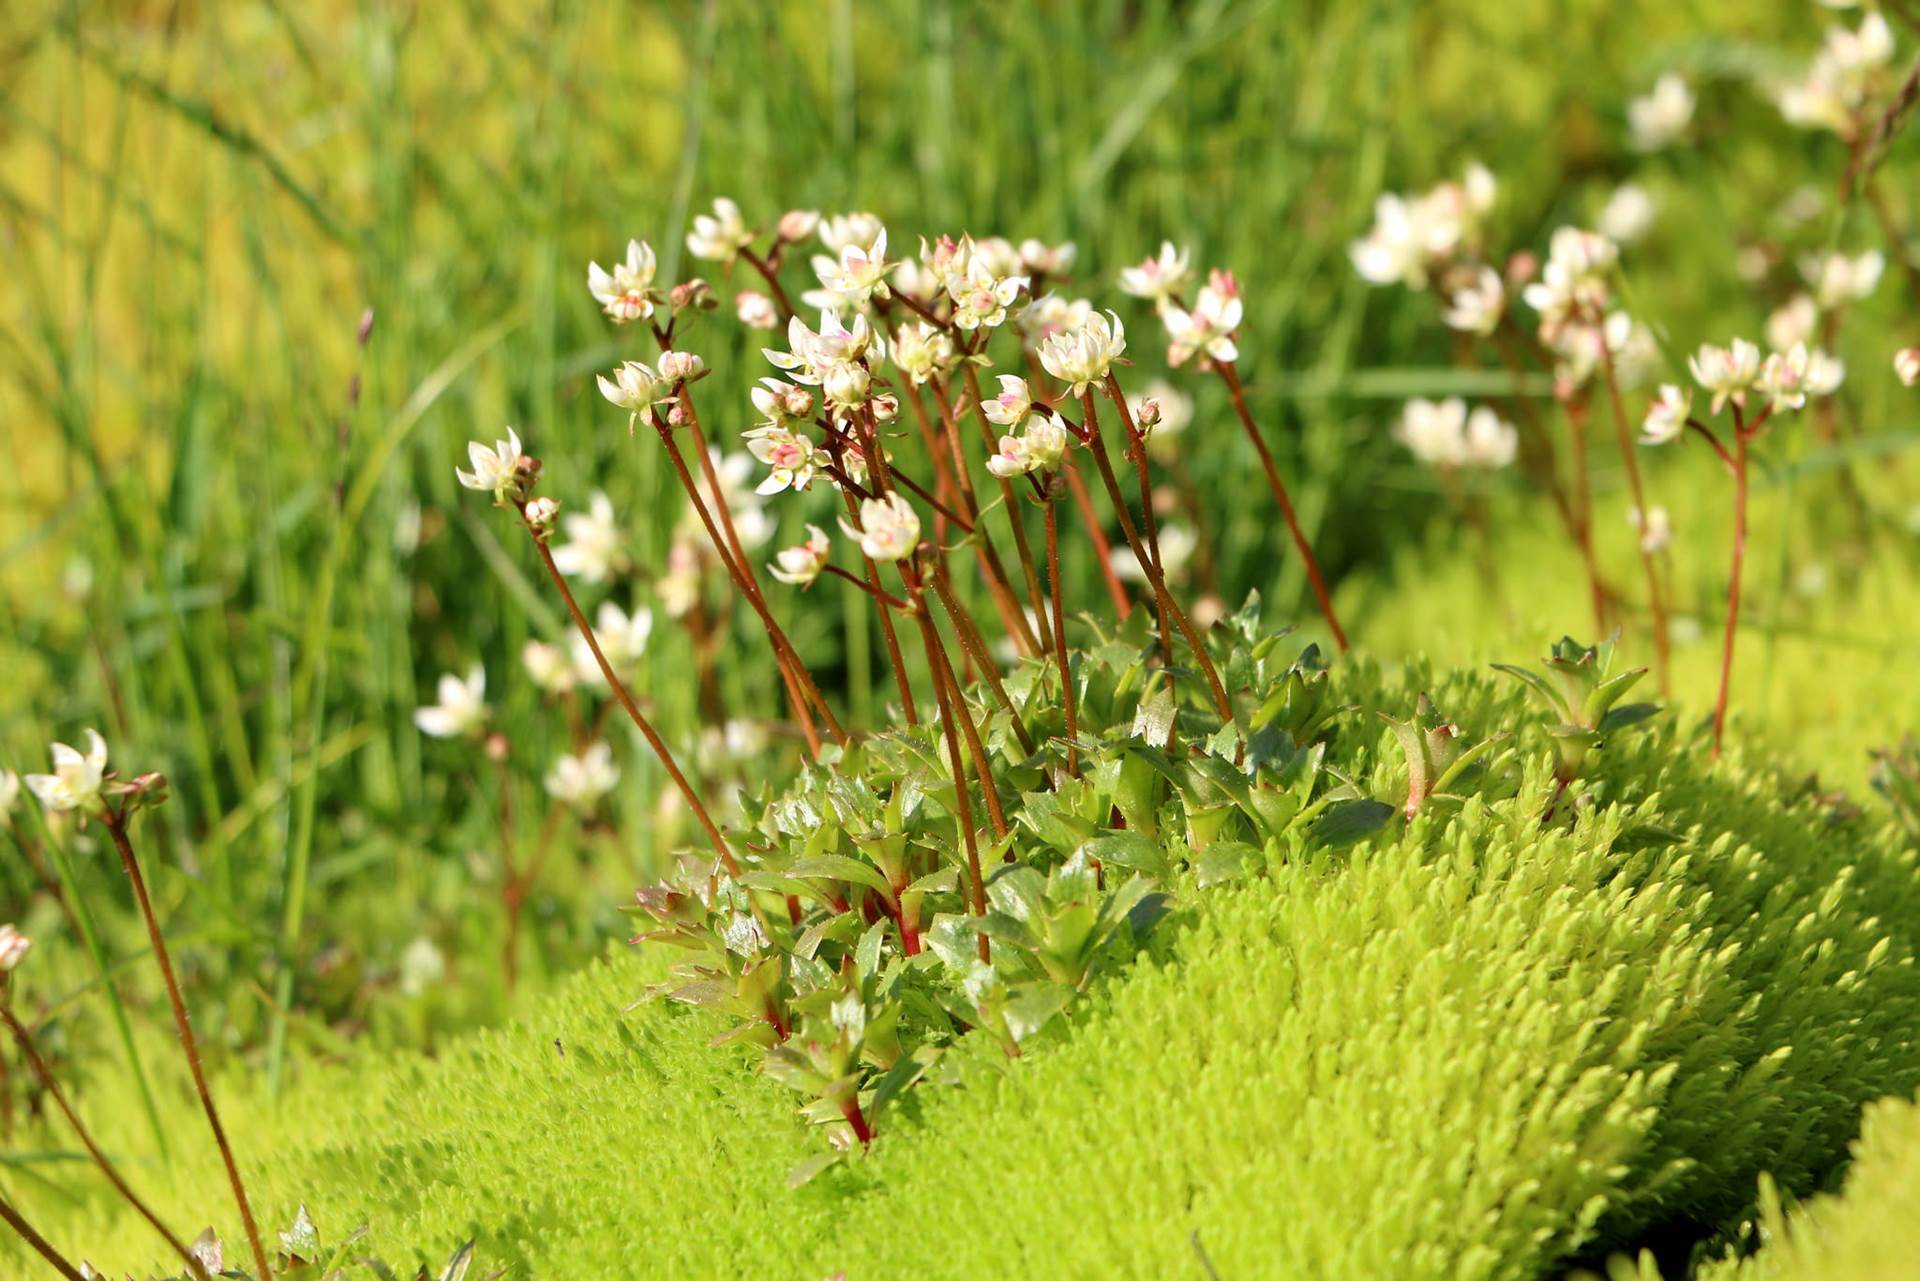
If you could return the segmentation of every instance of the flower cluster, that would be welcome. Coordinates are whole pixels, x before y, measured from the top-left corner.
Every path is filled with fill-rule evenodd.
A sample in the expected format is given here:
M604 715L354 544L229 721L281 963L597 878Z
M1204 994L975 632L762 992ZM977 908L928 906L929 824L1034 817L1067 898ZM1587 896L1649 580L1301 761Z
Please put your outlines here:
M1859 136L1864 126L1864 109L1884 88L1895 50L1892 30L1882 14L1870 10L1856 30L1838 26L1830 29L1822 48L1801 76L1777 88L1777 104L1784 119L1800 127L1829 130L1850 141Z
M1439 469L1500 469L1513 463L1518 447L1518 430L1484 405L1470 411L1463 400L1454 396L1437 403L1420 397L1408 402L1394 431L1395 438L1422 463Z
M1461 182L1444 182L1414 197L1383 193L1376 202L1374 223L1365 237L1350 248L1351 259L1361 276L1375 285L1403 284L1416 290L1425 288L1432 276L1457 259L1476 255L1485 218L1495 205L1498 187L1491 172L1479 164L1469 166Z

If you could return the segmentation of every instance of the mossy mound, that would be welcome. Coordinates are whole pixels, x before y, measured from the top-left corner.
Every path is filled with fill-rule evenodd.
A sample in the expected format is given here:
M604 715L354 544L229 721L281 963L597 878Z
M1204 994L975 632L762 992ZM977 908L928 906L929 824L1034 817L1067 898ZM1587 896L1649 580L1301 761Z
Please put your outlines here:
M790 1191L786 1173L819 1144L793 1117L793 1095L750 1072L743 1052L706 1048L719 1019L659 1003L623 1010L659 963L627 955L587 973L504 1031L476 1037L435 1063L410 1058L315 1071L278 1110L237 1088L228 1107L267 1218L284 1223L304 1201L327 1235L368 1222L371 1250L396 1263L479 1236L479 1259L517 1276L1092 1276L1536 1277L1673 1233L1705 1235L1748 1214L1763 1170L1795 1194L1811 1190L1842 1160L1868 1100L1920 1087L1920 857L1879 813L1849 814L1762 758L1712 764L1666 719L1595 754L1572 821L1548 816L1556 793L1547 746L1513 689L1489 675L1384 677L1360 665L1334 674L1340 697L1367 710L1344 724L1332 755L1373 796L1405 796L1406 765L1371 709L1403 711L1426 689L1472 740L1527 725L1458 807L1434 807L1351 848L1287 850L1259 874L1203 890L1185 873L1173 886L1181 907L1137 959L1019 1061L974 1036L954 1053L960 1084L918 1087L870 1156ZM58 1241L114 1269L163 1264L152 1239L77 1173L15 1192ZM141 1170L164 1214L182 1226L229 1219L215 1163L191 1158L166 1175ZM139 1146L136 1116L101 1097L90 1108L118 1149Z

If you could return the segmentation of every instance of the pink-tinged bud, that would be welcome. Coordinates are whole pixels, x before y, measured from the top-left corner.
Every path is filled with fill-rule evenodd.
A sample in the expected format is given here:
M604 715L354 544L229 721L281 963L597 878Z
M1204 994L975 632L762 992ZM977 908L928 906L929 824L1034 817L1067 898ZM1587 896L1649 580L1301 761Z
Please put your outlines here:
M1539 261L1537 255L1530 251L1523 250L1513 254L1508 261L1506 269L1507 280L1511 288L1533 281L1539 272Z
M869 407L875 418L881 422L889 422L897 418L900 406L898 398L890 394L881 394L873 398L869 403Z
M510 745L505 735L497 732L488 735L483 746L487 759L491 762L497 764L505 762L510 754Z
M706 372L704 361L695 353L684 351L670 351L663 354L659 363L659 371L662 378L669 382L690 382L700 379Z
M708 282L702 278L694 278L674 286L670 294L672 306L677 310L693 307L708 309L715 305L711 288Z
M534 531L543 533L550 530L558 516L559 504L555 499L548 497L537 497L526 504L526 522Z
M804 418L811 414L813 407L813 394L804 388L795 386L788 389L783 396L784 408L791 417Z
M1162 421L1162 408L1157 398L1148 398L1140 404L1136 414L1136 425L1143 434L1149 432Z
M367 307L362 313L356 333L356 337L358 344L364 347L369 341L373 329L375 314L373 308Z
M813 234L820 222L819 211L791 210L782 215L777 224L777 234L782 241L795 242L804 240Z
M683 406L679 401L675 401L670 407L666 416L667 422L670 427L677 428L686 425L687 419Z
M778 314L772 299L765 294L752 290L741 290L736 297L736 317L743 325L755 329L771 330L778 327Z

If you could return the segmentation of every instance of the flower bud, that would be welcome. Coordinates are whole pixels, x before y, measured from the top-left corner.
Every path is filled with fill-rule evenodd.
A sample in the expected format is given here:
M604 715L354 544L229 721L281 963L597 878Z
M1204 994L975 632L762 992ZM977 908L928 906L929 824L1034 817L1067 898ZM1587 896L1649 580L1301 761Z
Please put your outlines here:
M783 214L777 223L777 235L782 241L795 242L803 240L814 234L820 222L820 215L818 211L802 210L795 209Z
M1901 383L1909 388L1920 384L1920 348L1909 347L1897 352L1894 359L1894 368Z
M671 304L676 311L692 307L703 309L710 309L716 305L710 284L704 279L697 277L674 286L670 293Z
M484 745L485 754L489 761L496 764L503 763L508 759L510 752L509 741L503 733L493 732L486 737Z
M659 363L660 372L663 379L669 382L691 382L703 377L706 371L703 359L695 353L684 351L670 351L663 354Z
M527 503L525 510L525 519L530 528L537 533L544 533L551 529L558 515L559 503L551 497L538 497Z
M1162 421L1162 409L1158 398L1148 398L1140 404L1135 414L1136 426L1142 435L1149 434Z
M772 300L766 294L753 290L742 290L736 295L735 306L737 320L748 328L770 330L778 327L778 313Z

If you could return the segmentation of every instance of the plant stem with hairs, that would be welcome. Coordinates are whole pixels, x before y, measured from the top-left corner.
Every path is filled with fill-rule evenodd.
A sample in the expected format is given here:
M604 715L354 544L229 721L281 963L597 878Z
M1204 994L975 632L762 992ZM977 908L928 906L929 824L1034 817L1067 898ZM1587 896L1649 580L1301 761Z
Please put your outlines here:
M965 509L976 525L974 537L985 578L1007 633L1022 656L1033 657L1042 652L1014 591L1010 579L987 530L980 525L978 504L949 393L937 378L930 385L952 457L952 464L963 497Z
M1303 563L1316 601L1340 651L1345 654L1350 645L1336 615L1320 567L1298 519L1288 491L1279 474L1275 461L1248 408L1234 362L1215 362L1215 367L1228 389L1231 400L1246 432L1260 458L1269 483Z
M1044 514L1046 547L1055 647L1054 654L1061 680L1067 744L1067 771L1070 776L1079 778L1077 739L1077 699L1064 632L1064 613L1056 511L1061 482L1057 476L1050 484Z
M1713 721L1713 758L1718 759L1722 752L1725 723L1728 711L1745 553L1749 483L1749 432L1742 423L1740 411L1736 406L1732 466L1735 488L1734 529L1720 677Z
M9 1201L0 1196L0 1218L61 1277L68 1281L87 1281L86 1277L40 1233L32 1227Z
M974 622L962 605L953 589L944 565L936 553L929 576L963 646L972 658L1002 709L1008 716L1010 725L1023 750L1030 756L1036 751L1036 745L1025 728L1006 690L999 670Z
M19 1047L22 1056L103 1175L125 1201L148 1222L185 1264L192 1275L205 1281L207 1276L204 1268L185 1243L163 1223L152 1209L131 1187L99 1146L71 1105L34 1041L30 1032L7 1005L0 1005L0 1016Z
M1605 633L1607 620L1607 599L1594 548L1592 533L1592 507L1589 481L1586 432L1588 405L1578 397L1567 397L1563 402L1568 421L1575 480L1570 503L1573 519L1572 531L1587 576L1596 629Z
M996 477L1002 496L1027 588L1028 603L1038 624L1033 630L1036 642L1035 655L1043 653L1050 647L1050 632L1045 619L1046 608L1041 591L1037 572L1019 506L1015 501L1011 483L1006 477ZM993 426L986 416L976 369L973 363L967 362L963 371L969 396L989 455L997 447Z
M272 1274L236 1160L212 1096L167 945L153 909L146 882L128 837L125 814L110 807L102 809L102 820L120 856L125 872L131 882L165 986L177 1033L203 1111L223 1161L230 1186L258 1269L258 1281L271 1281Z

